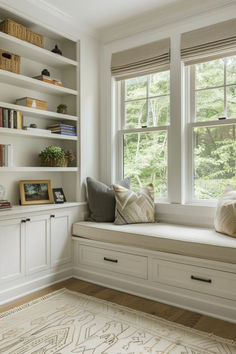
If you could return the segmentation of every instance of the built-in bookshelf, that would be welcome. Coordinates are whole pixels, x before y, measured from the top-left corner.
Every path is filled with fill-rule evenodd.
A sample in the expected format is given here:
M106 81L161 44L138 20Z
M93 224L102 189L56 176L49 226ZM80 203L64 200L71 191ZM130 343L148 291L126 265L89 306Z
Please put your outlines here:
M78 175L80 171L79 164L79 141L78 137L79 128L79 43L72 38L61 35L43 27L39 24L35 24L13 13L13 20L44 35L44 49L0 31L0 49L13 53L21 57L21 73L16 73L0 69L0 107L15 112L21 112L23 117L23 126L37 126L36 130L31 130L0 126L0 145L11 146L12 161L10 166L0 166L0 183L7 189L7 197L13 205L19 204L19 194L18 181L28 179L50 179L53 187L62 187L68 202L75 202L79 192L77 188ZM38 154L49 145L58 145L65 151L69 150L76 154L77 161L74 167L41 167ZM22 97L28 97L47 102L47 110L23 106L15 102ZM69 135L63 135L54 132L46 131L51 125L56 124L72 125L78 136ZM56 78L62 82L62 86L55 85L32 78L40 75L43 69L47 69L52 77ZM57 106L62 103L67 105L68 109L67 114L57 112ZM11 13L0 8L0 21L6 18L11 18ZM62 51L62 56L50 51L57 44Z

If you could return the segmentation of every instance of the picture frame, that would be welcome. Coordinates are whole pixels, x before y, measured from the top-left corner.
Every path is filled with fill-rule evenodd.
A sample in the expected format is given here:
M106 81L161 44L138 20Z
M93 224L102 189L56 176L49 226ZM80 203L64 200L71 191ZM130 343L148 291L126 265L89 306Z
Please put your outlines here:
M62 188L53 188L53 192L54 202L56 204L61 204L66 202L66 198L64 192Z
M49 204L53 204L54 202L51 184L51 180L20 180L19 183L20 195L21 205L28 205Z

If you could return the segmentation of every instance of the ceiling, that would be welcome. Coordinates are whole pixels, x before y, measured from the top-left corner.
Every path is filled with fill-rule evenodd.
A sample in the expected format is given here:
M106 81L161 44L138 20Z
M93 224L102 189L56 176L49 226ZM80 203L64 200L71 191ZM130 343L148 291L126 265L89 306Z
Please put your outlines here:
M236 2L236 0L66 0L29 0L38 6L43 7L56 16L61 17L66 21L69 22L81 30L97 36L102 39L111 37L116 40L116 33L123 31L122 36L132 34L132 28L135 28L136 32L148 29L154 24L156 26L161 25L165 22L172 21L178 17L183 17L199 13L222 6L226 6Z

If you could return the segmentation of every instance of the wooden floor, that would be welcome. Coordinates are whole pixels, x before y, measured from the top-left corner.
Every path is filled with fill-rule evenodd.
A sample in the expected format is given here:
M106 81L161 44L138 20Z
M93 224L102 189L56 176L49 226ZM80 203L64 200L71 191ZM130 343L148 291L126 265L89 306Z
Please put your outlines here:
M60 283L58 283L41 290L0 307L0 312L3 312L14 307L19 306L41 296L64 287L74 291L93 296L102 299L137 310L139 310L165 319L177 323L206 332L213 333L221 337L236 340L236 324L229 323L225 321L219 320L175 307L139 297L114 290L90 283L75 279L70 279Z

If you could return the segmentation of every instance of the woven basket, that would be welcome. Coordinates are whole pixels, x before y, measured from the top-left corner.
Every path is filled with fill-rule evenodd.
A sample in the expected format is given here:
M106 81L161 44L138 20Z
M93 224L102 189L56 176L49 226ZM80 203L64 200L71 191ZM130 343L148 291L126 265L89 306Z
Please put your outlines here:
M41 166L44 167L67 167L68 165L68 161L66 158L63 162L59 163L56 161L52 159L48 161L42 161L41 159Z
M0 50L0 69L6 70L15 73L20 74L20 60L21 60L20 56L14 54L1 49Z
M7 19L0 23L0 31L1 31L10 35L18 38L40 47L44 47L44 36L34 32L22 25L15 22L10 19Z

